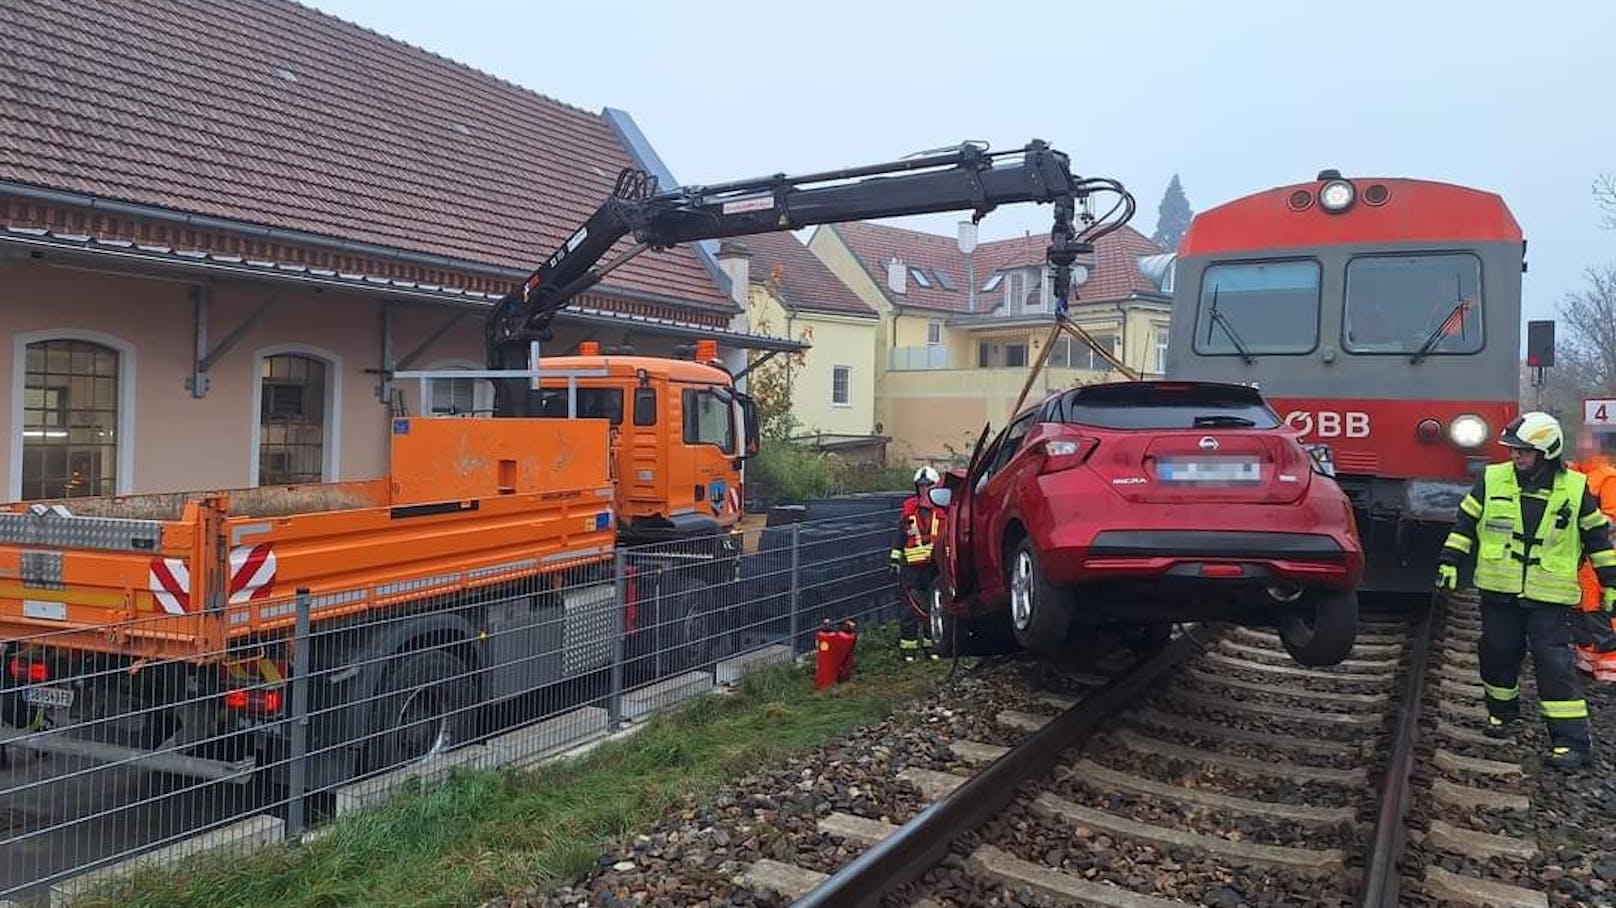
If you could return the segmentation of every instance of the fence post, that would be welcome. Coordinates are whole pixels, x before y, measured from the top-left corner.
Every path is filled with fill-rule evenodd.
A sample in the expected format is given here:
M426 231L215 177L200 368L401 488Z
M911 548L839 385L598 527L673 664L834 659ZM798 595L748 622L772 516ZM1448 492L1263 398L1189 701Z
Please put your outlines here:
M307 587L296 589L291 690L291 727L288 774L288 800L285 833L287 842L296 842L301 838L305 823L306 762L309 722L308 717L308 703L311 637L310 626L311 597Z
M614 551L614 581L616 609L616 616L610 684L611 688L608 703L608 727L616 729L621 721L624 668L625 642L627 630L626 619L628 602L627 567L626 551L620 545Z
M791 656L794 660L798 654L798 643L800 631L800 580L799 576L800 564L800 523L793 522L791 526L790 541L789 602L789 625Z

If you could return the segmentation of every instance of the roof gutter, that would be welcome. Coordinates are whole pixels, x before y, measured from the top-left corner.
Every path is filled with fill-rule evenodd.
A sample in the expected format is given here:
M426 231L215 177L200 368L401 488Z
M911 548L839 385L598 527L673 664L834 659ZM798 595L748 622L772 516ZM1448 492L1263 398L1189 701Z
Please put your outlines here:
M192 213L165 207L121 201L0 179L0 195L10 195L41 202L77 207L105 213L185 225L199 229L220 231L376 258L452 270L510 281L514 285L530 276L528 271L360 242L335 237ZM721 306L601 284L591 290L596 295L628 301L639 301L725 312Z

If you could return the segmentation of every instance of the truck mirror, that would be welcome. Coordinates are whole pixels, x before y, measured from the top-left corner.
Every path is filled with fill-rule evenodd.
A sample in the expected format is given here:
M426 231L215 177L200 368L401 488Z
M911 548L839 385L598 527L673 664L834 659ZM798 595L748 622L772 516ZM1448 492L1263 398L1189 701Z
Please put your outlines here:
M743 430L743 457L754 457L760 450L760 429L756 402L751 396L740 392L736 392L736 397L739 401L742 414Z

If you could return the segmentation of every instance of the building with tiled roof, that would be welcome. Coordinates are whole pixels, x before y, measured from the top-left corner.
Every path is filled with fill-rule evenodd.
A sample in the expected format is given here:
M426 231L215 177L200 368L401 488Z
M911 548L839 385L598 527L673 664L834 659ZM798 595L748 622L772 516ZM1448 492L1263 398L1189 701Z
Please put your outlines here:
M962 252L957 238L874 223L844 223L817 229L807 245L826 266L881 315L878 333L876 431L893 437L894 459L953 461L967 454L984 423L1002 425L1052 335L1056 307L1046 262L1047 236L1032 235L978 244L970 256ZM1164 367L1171 300L1140 271L1140 259L1163 251L1129 226L1096 240L1094 254L1079 257L1068 316L1132 370L1158 376ZM1101 355L1064 334L1056 336L1045 366L1028 392L1031 399L1050 389L1118 377Z
M723 244L717 256L734 283L750 287L748 319L751 331L807 342L812 348L777 361L767 374L780 376L788 388L795 425L792 434L801 441L832 450L849 461L884 464L886 439L875 431L878 314L874 308L837 277L791 232L749 235Z
M0 371L0 395L13 402L0 455L12 498L367 477L385 470L386 418L393 412L484 410L490 395L485 382L459 378L432 383L424 400L385 379L390 370L483 366L482 319L492 304L556 249L604 201L621 169L636 166L674 183L627 113L586 111L287 0L34 0L0 5L0 269L0 333L13 345L16 367ZM700 336L718 337L733 364L750 348L783 346L744 332L739 296L702 245L640 256L612 273L559 317L550 350L564 351L586 338L660 354Z

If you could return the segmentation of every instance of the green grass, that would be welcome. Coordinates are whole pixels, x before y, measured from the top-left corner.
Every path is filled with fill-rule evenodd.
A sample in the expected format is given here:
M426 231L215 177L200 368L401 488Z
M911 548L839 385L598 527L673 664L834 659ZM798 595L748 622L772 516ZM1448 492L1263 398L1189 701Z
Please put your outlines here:
M725 782L819 744L857 726L886 717L895 708L932 688L949 663L905 665L894 656L890 628L862 631L856 680L819 692L812 687L812 667L778 665L748 675L733 695L707 695L653 719L639 734L601 747L580 760L531 772L477 771L458 773L440 785L334 821L327 836L300 848L271 847L248 856L201 857L177 869L142 871L116 886L74 902L79 907L321 908L352 905L426 906L473 905L493 896L572 881L590 872L603 848L649 826L671 808L709 800Z

